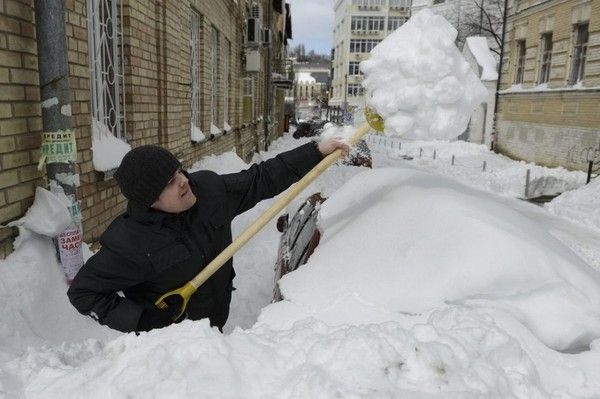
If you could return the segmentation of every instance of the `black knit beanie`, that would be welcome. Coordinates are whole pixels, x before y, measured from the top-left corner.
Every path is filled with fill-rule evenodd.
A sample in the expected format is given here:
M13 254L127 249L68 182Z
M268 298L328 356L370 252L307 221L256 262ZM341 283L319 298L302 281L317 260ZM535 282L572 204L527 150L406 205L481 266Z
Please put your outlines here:
M145 145L133 149L126 154L122 160L120 165L114 174L114 176L123 194L129 201L133 201L146 207L150 207L158 198L165 187L176 171L181 167L181 163L167 150L159 146Z

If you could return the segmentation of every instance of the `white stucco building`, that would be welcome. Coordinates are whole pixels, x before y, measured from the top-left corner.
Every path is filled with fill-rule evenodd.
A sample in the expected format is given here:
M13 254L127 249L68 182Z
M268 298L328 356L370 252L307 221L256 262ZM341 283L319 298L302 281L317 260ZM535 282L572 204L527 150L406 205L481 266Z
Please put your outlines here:
M488 93L487 100L476 108L473 113L466 132L459 138L472 142L485 145L490 146L491 142L494 120L494 114L497 84L498 74L497 61L489 47L490 40L485 37L467 37L462 52L464 57L486 88Z
M333 70L329 106L342 106L346 103L350 106L364 106L362 81L363 77L359 69L360 61L367 59L370 51L389 34L395 30L407 20L410 14L410 0L336 0L334 4L335 15L334 20L332 62Z

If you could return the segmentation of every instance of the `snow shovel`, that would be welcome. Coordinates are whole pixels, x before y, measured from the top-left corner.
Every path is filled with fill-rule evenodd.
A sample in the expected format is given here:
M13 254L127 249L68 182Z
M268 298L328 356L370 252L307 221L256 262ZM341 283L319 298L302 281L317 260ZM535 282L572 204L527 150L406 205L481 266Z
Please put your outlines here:
M342 153L342 149L337 149L328 155L302 178L297 182L264 213L254 223L249 226L227 247L191 280L181 287L166 293L154 303L158 308L165 309L169 307L166 299L178 296L182 298L181 307L174 317L174 321L184 313L191 295L207 280L263 227L278 214L305 188L329 167L339 159ZM368 132L370 127L378 131L383 131L384 123L381 116L366 107L365 114L367 121L358 128L352 136L348 139L347 144L353 146Z

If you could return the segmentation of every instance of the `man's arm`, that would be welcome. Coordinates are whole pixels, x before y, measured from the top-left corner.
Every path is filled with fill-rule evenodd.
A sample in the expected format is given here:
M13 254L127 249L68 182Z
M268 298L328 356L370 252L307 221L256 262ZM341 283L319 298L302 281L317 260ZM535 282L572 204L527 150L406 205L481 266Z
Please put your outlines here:
M300 179L322 160L323 156L315 144L311 142L290 151L284 152L269 160L253 165L248 169L240 172L229 174L223 176L227 192L228 210L232 217L237 215L251 208L257 203L262 200L273 197L286 189L292 184Z
M138 284L144 280L145 274L145 268L126 260L103 247L99 252L89 259L74 279L67 293L70 301L79 312L92 317L100 323L114 329L125 332L137 331L140 317L143 311L143 307L126 298L120 296L118 292Z

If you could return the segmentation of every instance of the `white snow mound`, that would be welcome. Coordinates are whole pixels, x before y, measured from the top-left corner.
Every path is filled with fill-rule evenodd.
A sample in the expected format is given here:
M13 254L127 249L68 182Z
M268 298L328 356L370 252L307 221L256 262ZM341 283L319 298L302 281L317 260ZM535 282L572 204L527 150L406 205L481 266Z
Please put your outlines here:
M548 347L563 351L578 351L600 336L600 275L534 221L486 193L467 188L459 183L418 171L399 169L378 169L355 176L323 204L321 211L322 238L319 246L305 267L284 277L279 283L285 298L300 309L303 318L309 316L335 324L393 321L404 314L418 314L450 303L506 310L511 313ZM286 326L295 320L288 314Z
M458 32L442 16L433 14L430 10L424 9L395 31L373 49L368 60L361 62L360 67L366 76L362 84L368 90L367 105L375 109L385 120L386 134L398 135L409 139L438 140L454 139L464 132L472 113L476 106L487 98L487 91L454 44Z

